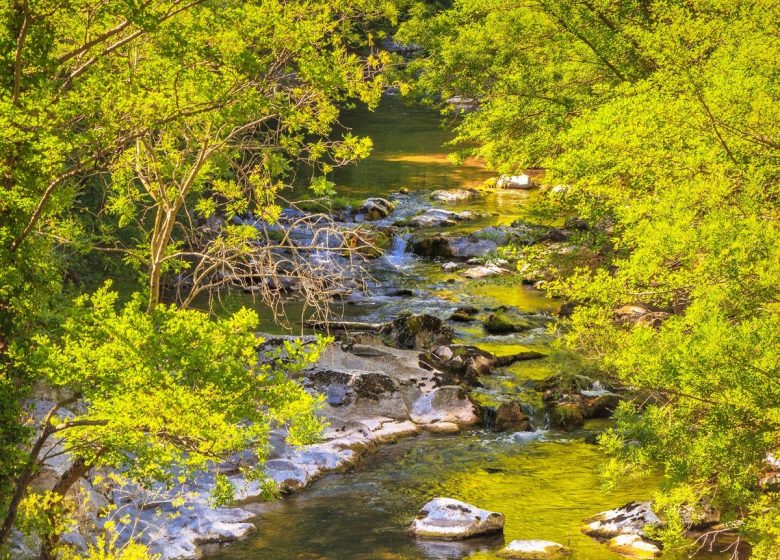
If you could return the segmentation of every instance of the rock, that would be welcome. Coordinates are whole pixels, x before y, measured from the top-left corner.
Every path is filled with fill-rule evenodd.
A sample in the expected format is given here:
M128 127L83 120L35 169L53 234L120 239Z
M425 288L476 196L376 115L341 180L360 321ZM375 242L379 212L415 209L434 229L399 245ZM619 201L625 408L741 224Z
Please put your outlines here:
M389 345L397 348L408 349L425 349L449 344L453 341L454 333L451 328L444 324L442 320L434 316L425 314L415 315L407 312L401 314L393 321L382 328L380 334Z
M608 418L612 416L620 401L619 395L608 393L602 395L584 398L582 402L583 415L586 419L595 418Z
M582 528L582 532L589 536L600 539L607 539L622 535L634 535L645 536L644 530L646 526L656 527L660 525L661 521L652 509L652 502L631 502L620 507L600 513L586 521L587 525Z
M607 546L613 551L625 555L637 558L653 558L661 556L662 552L660 548L654 544L645 540L637 534L624 534L613 538L608 541Z
M404 44L397 42L387 36L381 40L380 43L381 47L388 52L397 53L403 56L410 56L419 53L424 49L420 46L415 44Z
M490 374L492 369L498 366L501 359L486 351L474 346L462 345L450 345L438 348L434 354L434 359L429 361L430 366L446 374L442 376L447 384L462 384L474 386L479 386L478 377ZM426 361L425 356L421 356L421 363Z
M372 221L381 219L387 217L394 209L394 205L386 199L380 198L369 198L363 203L358 212L364 215L367 220Z
M719 510L708 501L703 499L697 504L683 507L681 512L683 522L688 529L699 530L704 530L720 522L721 514Z
M436 190L431 193L431 199L435 201L451 203L466 202L476 200L482 197L482 193L473 189L442 189L440 190Z
M501 404L496 411L494 430L499 432L508 431L532 431L530 419L524 412L520 403L516 401L509 401Z
M568 431L573 430L584 425L585 418L580 408L577 403L561 403L553 408L551 416L551 423L556 427Z
M503 531L504 523L504 516L500 513L484 510L463 502L448 498L435 498L426 504L420 511L408 530L409 534L415 537L448 540L459 540L484 535L496 534Z
M441 267L444 272L453 272L462 267L459 263L451 262L447 262L441 265Z
M497 554L501 558L529 560L541 560L555 558L571 553L571 551L562 545L551 541L539 540L514 540Z
M457 236L449 239L450 256L466 259L476 257L483 257L488 254L493 252L500 246L496 240L477 237L474 233L468 236Z
M475 316L471 314L458 309L456 309L449 318L450 321L466 323L467 322L471 322L476 320Z
M460 427L456 423L450 422L435 422L437 423L429 424L425 425L424 428L429 431L435 433L456 433L460 431Z
M417 424L424 425L440 422L451 422L460 426L476 424L479 420L474 406L468 398L465 391L460 386L443 386L434 389L430 392L424 394L412 404L410 412L410 419Z
M532 326L528 323L519 321L513 321L501 313L495 312L489 314L483 323L486 332L493 334L508 334L518 332L529 329Z
M502 175L497 181L498 188L509 189L530 190L538 187L538 185L526 174L512 176Z
M506 274L509 272L498 265L491 263L487 263L489 264L473 267L463 272L463 275L468 278L475 279L479 279Z
M409 219L408 222L412 227L438 227L453 226L460 222L473 220L476 216L471 212L454 212L441 209L431 208Z
M345 408L344 414L370 416L380 416L395 419L408 419L408 411L400 391L400 386L397 380L382 372L375 372L354 370L346 371L331 369L319 369L307 375L305 385L314 389L325 396L327 404L334 409Z
M446 102L454 109L459 112L471 112L476 111L479 107L479 103L477 99L459 96L454 96L447 99Z
M453 252L448 238L442 235L438 235L429 237L416 239L412 239L408 246L408 251L420 256L431 258L449 258L453 256Z

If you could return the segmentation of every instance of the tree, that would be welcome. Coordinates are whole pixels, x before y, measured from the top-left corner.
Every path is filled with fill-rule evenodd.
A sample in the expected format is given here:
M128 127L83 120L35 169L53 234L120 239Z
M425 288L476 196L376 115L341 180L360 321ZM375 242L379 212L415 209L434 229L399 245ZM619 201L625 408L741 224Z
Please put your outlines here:
M559 270L570 271L554 284L552 291L579 304L562 338L567 348L611 378L644 391L656 403L642 410L624 404L615 431L603 438L613 457L609 471L618 478L660 469L665 477L657 502L668 518L667 542L697 518L704 502L719 507L727 524L753 545L754 558L777 559L778 495L758 484L768 453L780 447L780 354L778 347L780 264L779 198L780 104L776 62L780 56L778 3L710 0L662 1L621 0L598 2L588 0L500 1L456 2L452 9L430 16L424 10L402 27L401 38L424 45L427 54L411 64L418 93L433 100L453 95L478 99L479 111L457 118L456 130L465 150L504 172L544 166L546 183L566 185L547 195L542 209L548 217L581 217L589 227L573 239L578 247L575 269L554 257ZM645 307L657 321L617 322L615 310L627 304Z
M4 546L40 460L40 447L56 434L67 441L80 472L92 465L136 465L138 477L164 477L171 464L194 468L243 444L261 447L269 423L283 421L310 418L312 401L280 374L293 366L279 366L275 373L256 370L247 357L255 354L256 342L248 333L255 320L245 313L223 320L210 320L194 311L176 310L163 303L165 277L188 272L191 289L178 300L187 307L198 294L253 275L277 274L279 249L296 249L289 239L275 242L257 228L232 222L236 216L253 212L272 224L280 210L276 198L302 161L312 168L311 186L325 192L329 169L366 155L370 142L347 135L335 140L339 104L351 98L375 103L382 88L381 72L388 60L371 50L370 26L395 14L394 3L378 0L324 2L171 0L61 2L46 0L15 0L0 7L0 174L4 189L0 193L0 400L2 407L0 479L0 547ZM75 299L84 286L62 279L77 277L84 256L96 253L134 267L145 288L117 313L115 297L102 290L91 300ZM186 362L166 370L133 350L130 340L173 358L175 348L195 364L200 343L214 352L213 375L197 396L176 385L195 374ZM21 453L32 431L21 424L26 414L23 405L35 381L53 384L71 396L53 406L32 449ZM78 347L91 348L93 357L118 358L140 375L134 383L109 385L118 363L92 364L94 371L75 366ZM146 423L166 421L151 406L162 403L177 412L196 405L206 416L159 435ZM56 419L71 398L87 409L75 420ZM229 388L256 392L243 408L229 400ZM43 546L42 557L50 557L57 545L56 530ZM147 404L146 418L128 410L134 402ZM65 494L73 479L65 476L53 493ZM234 431L222 444L211 430ZM106 418L127 411L123 425ZM88 379L103 388L96 393L83 384ZM55 363L58 351L75 361ZM301 274L317 275L318 269L304 269ZM225 407L222 417L214 407L220 403Z

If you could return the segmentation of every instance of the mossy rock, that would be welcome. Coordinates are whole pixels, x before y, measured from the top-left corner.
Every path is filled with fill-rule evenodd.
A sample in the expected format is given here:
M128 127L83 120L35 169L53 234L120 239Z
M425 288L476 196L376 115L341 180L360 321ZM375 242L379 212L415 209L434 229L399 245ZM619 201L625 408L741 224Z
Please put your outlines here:
M490 334L509 334L523 331L529 329L532 325L525 321L512 320L506 316L498 312L494 312L489 314L486 318L483 323L485 330Z
M582 411L577 403L562 403L554 407L551 414L551 419L553 426L568 431L576 429L584 425L585 419Z

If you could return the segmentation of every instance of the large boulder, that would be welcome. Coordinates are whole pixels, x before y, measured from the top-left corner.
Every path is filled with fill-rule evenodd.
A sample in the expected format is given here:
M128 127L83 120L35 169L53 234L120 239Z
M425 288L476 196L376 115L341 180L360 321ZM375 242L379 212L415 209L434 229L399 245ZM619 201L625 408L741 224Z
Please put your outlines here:
M417 424L426 425L448 422L459 426L472 425L479 422L475 407L468 398L463 388L459 386L443 386L434 389L430 392L422 394L411 406L410 415L411 420Z
M394 204L383 198L369 198L363 203L358 212L360 214L364 216L366 220L373 221L387 217L394 209Z
M587 535L599 539L608 539L623 535L633 535L646 536L644 527L657 527L662 523L653 510L651 501L631 502L620 507L600 513L586 520L586 525L582 528L582 532Z
M514 540L496 554L502 558L529 560L541 560L558 558L571 553L571 551L559 543L543 540Z
M380 331L380 335L386 343L393 347L405 349L426 349L452 343L455 332L440 319L432 315L422 314L417 315L406 312L401 314L390 323L385 325Z
M440 190L436 190L431 193L431 199L435 201L451 203L466 202L476 200L482 197L482 193L473 189L442 189Z
M503 531L504 523L504 517L501 513L488 511L458 500L447 498L435 498L426 504L420 511L408 530L410 535L415 537L445 540L458 540L485 535L496 534Z
M454 212L442 209L430 208L417 215L410 218L407 222L414 227L442 227L453 226L460 222L473 220L477 217L474 213L466 211L462 212Z

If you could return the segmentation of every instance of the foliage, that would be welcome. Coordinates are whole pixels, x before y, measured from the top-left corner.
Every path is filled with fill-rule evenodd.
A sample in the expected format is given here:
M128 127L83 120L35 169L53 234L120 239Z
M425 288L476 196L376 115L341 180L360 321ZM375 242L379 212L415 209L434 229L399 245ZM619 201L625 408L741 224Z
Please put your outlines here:
M516 173L528 167L546 168L545 183L566 186L548 192L544 209L548 216L579 216L589 227L575 238L579 269L553 283L553 290L578 304L563 342L586 362L646 393L654 403L642 411L624 406L617 430L603 442L614 455L609 470L616 477L661 468L666 476L658 502L670 520L708 500L752 543L754 558L775 559L780 543L776 529L779 498L757 485L767 453L780 447L780 343L778 339L780 268L780 84L776 66L780 56L780 6L771 0L543 0L456 1L451 9L434 13L422 5L401 30L400 38L423 45L427 53L412 63L413 91L433 103L455 95L479 100L479 111L456 116L457 143L502 172ZM616 321L615 309L628 304L645 307L659 319L653 322Z
M312 412L315 401L291 378L282 359L258 363L257 346L260 341L254 334L258 319L254 312L244 309L223 320L212 320L205 313L161 305L151 313L145 313L138 297L117 312L114 308L115 295L103 288L93 295L79 299L72 315L64 322L62 344L40 337L33 360L37 370L52 387L76 391L87 405L85 410L56 424L57 433L63 437L65 448L85 459L89 464L110 466L139 481L165 480L174 484L174 477L205 466L209 460L225 459L235 452L259 446L261 459L269 428L289 423L291 444L309 443L322 425ZM318 347L291 346L297 355L291 366L297 368L318 358Z
M321 426L312 413L313 400L285 376L306 364L314 354L290 345L285 356L256 364L255 315L245 310L219 321L164 305L166 281L174 275L190 275L191 292L178 301L189 306L196 295L231 281L227 271L233 263L255 263L254 252L267 241L257 229L232 223L235 216L253 213L272 223L280 213L277 196L302 168L318 197L332 189L327 176L333 168L366 156L371 141L338 131L339 104L351 99L376 104L389 58L375 49L372 28L396 17L396 3L387 0L109 1L16 0L0 4L0 423L0 549L6 542L39 460L35 445L55 434L64 437L79 469L100 465L116 466L142 482L184 474L250 444L262 453L270 427L289 421L291 443L308 442ZM38 441L22 422L26 415L23 404L39 381L72 396L57 404ZM135 271L136 279L125 273L122 309L107 289L85 297L85 279L99 279L105 270ZM74 480L65 475L53 493L64 495ZM77 416L55 418L76 401ZM133 559L142 552L121 552Z

